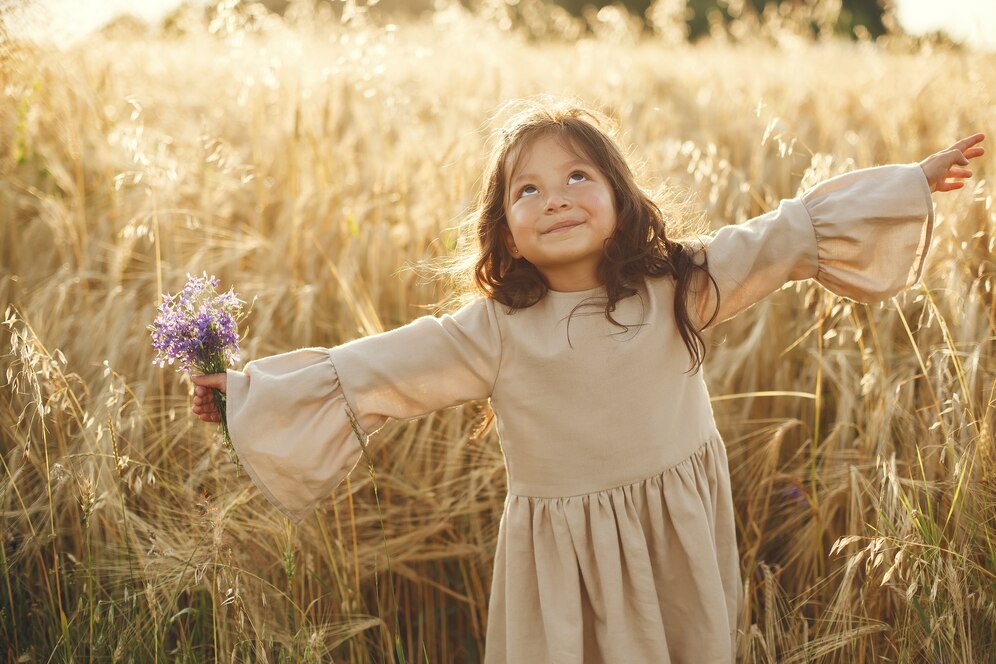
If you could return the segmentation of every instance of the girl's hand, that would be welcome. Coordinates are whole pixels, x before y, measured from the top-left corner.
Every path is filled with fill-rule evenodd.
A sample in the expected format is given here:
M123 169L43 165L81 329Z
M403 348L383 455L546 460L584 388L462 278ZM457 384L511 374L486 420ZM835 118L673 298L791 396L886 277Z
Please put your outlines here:
M985 138L985 134L979 133L957 142L946 150L934 154L921 161L920 165L929 183L931 192L946 192L962 188L965 183L960 181L952 182L946 182L947 178L967 178L972 176L972 171L964 167L969 165L970 160L984 154L984 148L975 146Z
M192 376L190 378L195 385L194 404L191 410L204 422L221 422L221 415L217 407L212 389L217 389L225 394L227 387L227 373Z

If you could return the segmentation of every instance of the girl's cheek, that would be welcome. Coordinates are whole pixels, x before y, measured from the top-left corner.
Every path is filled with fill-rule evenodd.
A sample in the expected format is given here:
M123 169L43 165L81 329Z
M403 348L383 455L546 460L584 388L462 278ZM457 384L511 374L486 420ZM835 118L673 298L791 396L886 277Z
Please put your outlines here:
M511 203L508 210L508 216L516 215L520 217L527 215L533 214L540 196L532 195L528 195L519 198Z

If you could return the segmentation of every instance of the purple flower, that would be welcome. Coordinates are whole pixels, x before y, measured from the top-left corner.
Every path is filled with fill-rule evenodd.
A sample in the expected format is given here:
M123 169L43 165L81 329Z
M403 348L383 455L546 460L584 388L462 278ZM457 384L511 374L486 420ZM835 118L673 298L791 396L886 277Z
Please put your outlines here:
M182 371L206 374L224 373L231 364L239 359L239 338L238 324L244 318L243 303L232 290L218 294L219 279L204 272L200 278L188 274L188 281L181 292L175 295L165 293L153 324L149 326L156 355L153 361L160 366L177 363ZM227 424L225 395L218 390L214 390L214 396L221 415L221 426L224 442L237 464Z
M244 316L243 303L232 290L219 294L216 290L220 282L217 278L204 273L200 278L188 274L188 281L181 292L175 295L165 293L154 323L149 328L152 334L152 344L157 353L154 362L161 367L179 362L179 369L188 372L192 369L202 373L216 373L224 371L232 363L238 361L239 341L238 323Z

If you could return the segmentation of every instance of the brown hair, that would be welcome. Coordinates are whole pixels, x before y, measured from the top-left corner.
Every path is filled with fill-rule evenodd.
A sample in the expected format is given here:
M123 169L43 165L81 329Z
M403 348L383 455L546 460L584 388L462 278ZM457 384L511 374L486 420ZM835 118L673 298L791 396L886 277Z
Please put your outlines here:
M531 142L543 135L556 136L595 165L608 180L613 191L617 222L615 231L604 245L598 276L606 291L605 317L614 325L627 328L611 316L619 300L638 293L634 286L644 277L672 276L675 281L674 315L677 327L691 358L690 372L698 371L704 359L705 346L688 313L687 306L692 274L697 270L704 272L716 288L717 306L706 325L712 323L718 311L718 286L708 270L707 261L700 265L694 261L691 247L668 237L664 216L659 207L638 185L626 159L613 139L609 122L603 115L574 103L531 100L515 103L525 107L513 114L498 133L486 168L477 205L467 222L475 229L477 244L472 274L475 287L487 296L513 309L526 308L538 302L550 290L540 271L526 259L512 256L503 238L508 228L506 216L507 183L516 163Z

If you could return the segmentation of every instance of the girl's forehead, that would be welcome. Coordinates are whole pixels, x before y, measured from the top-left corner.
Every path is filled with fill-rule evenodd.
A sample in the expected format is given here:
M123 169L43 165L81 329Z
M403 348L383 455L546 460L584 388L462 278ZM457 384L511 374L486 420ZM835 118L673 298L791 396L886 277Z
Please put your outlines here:
M546 131L530 137L522 141L508 150L505 160L505 169L506 183L511 182L527 161L534 155L538 146L545 150L549 149L549 143L552 142L563 150L580 160L589 162L596 166L581 142L571 136L563 135L553 131ZM541 142L546 144L540 146Z

